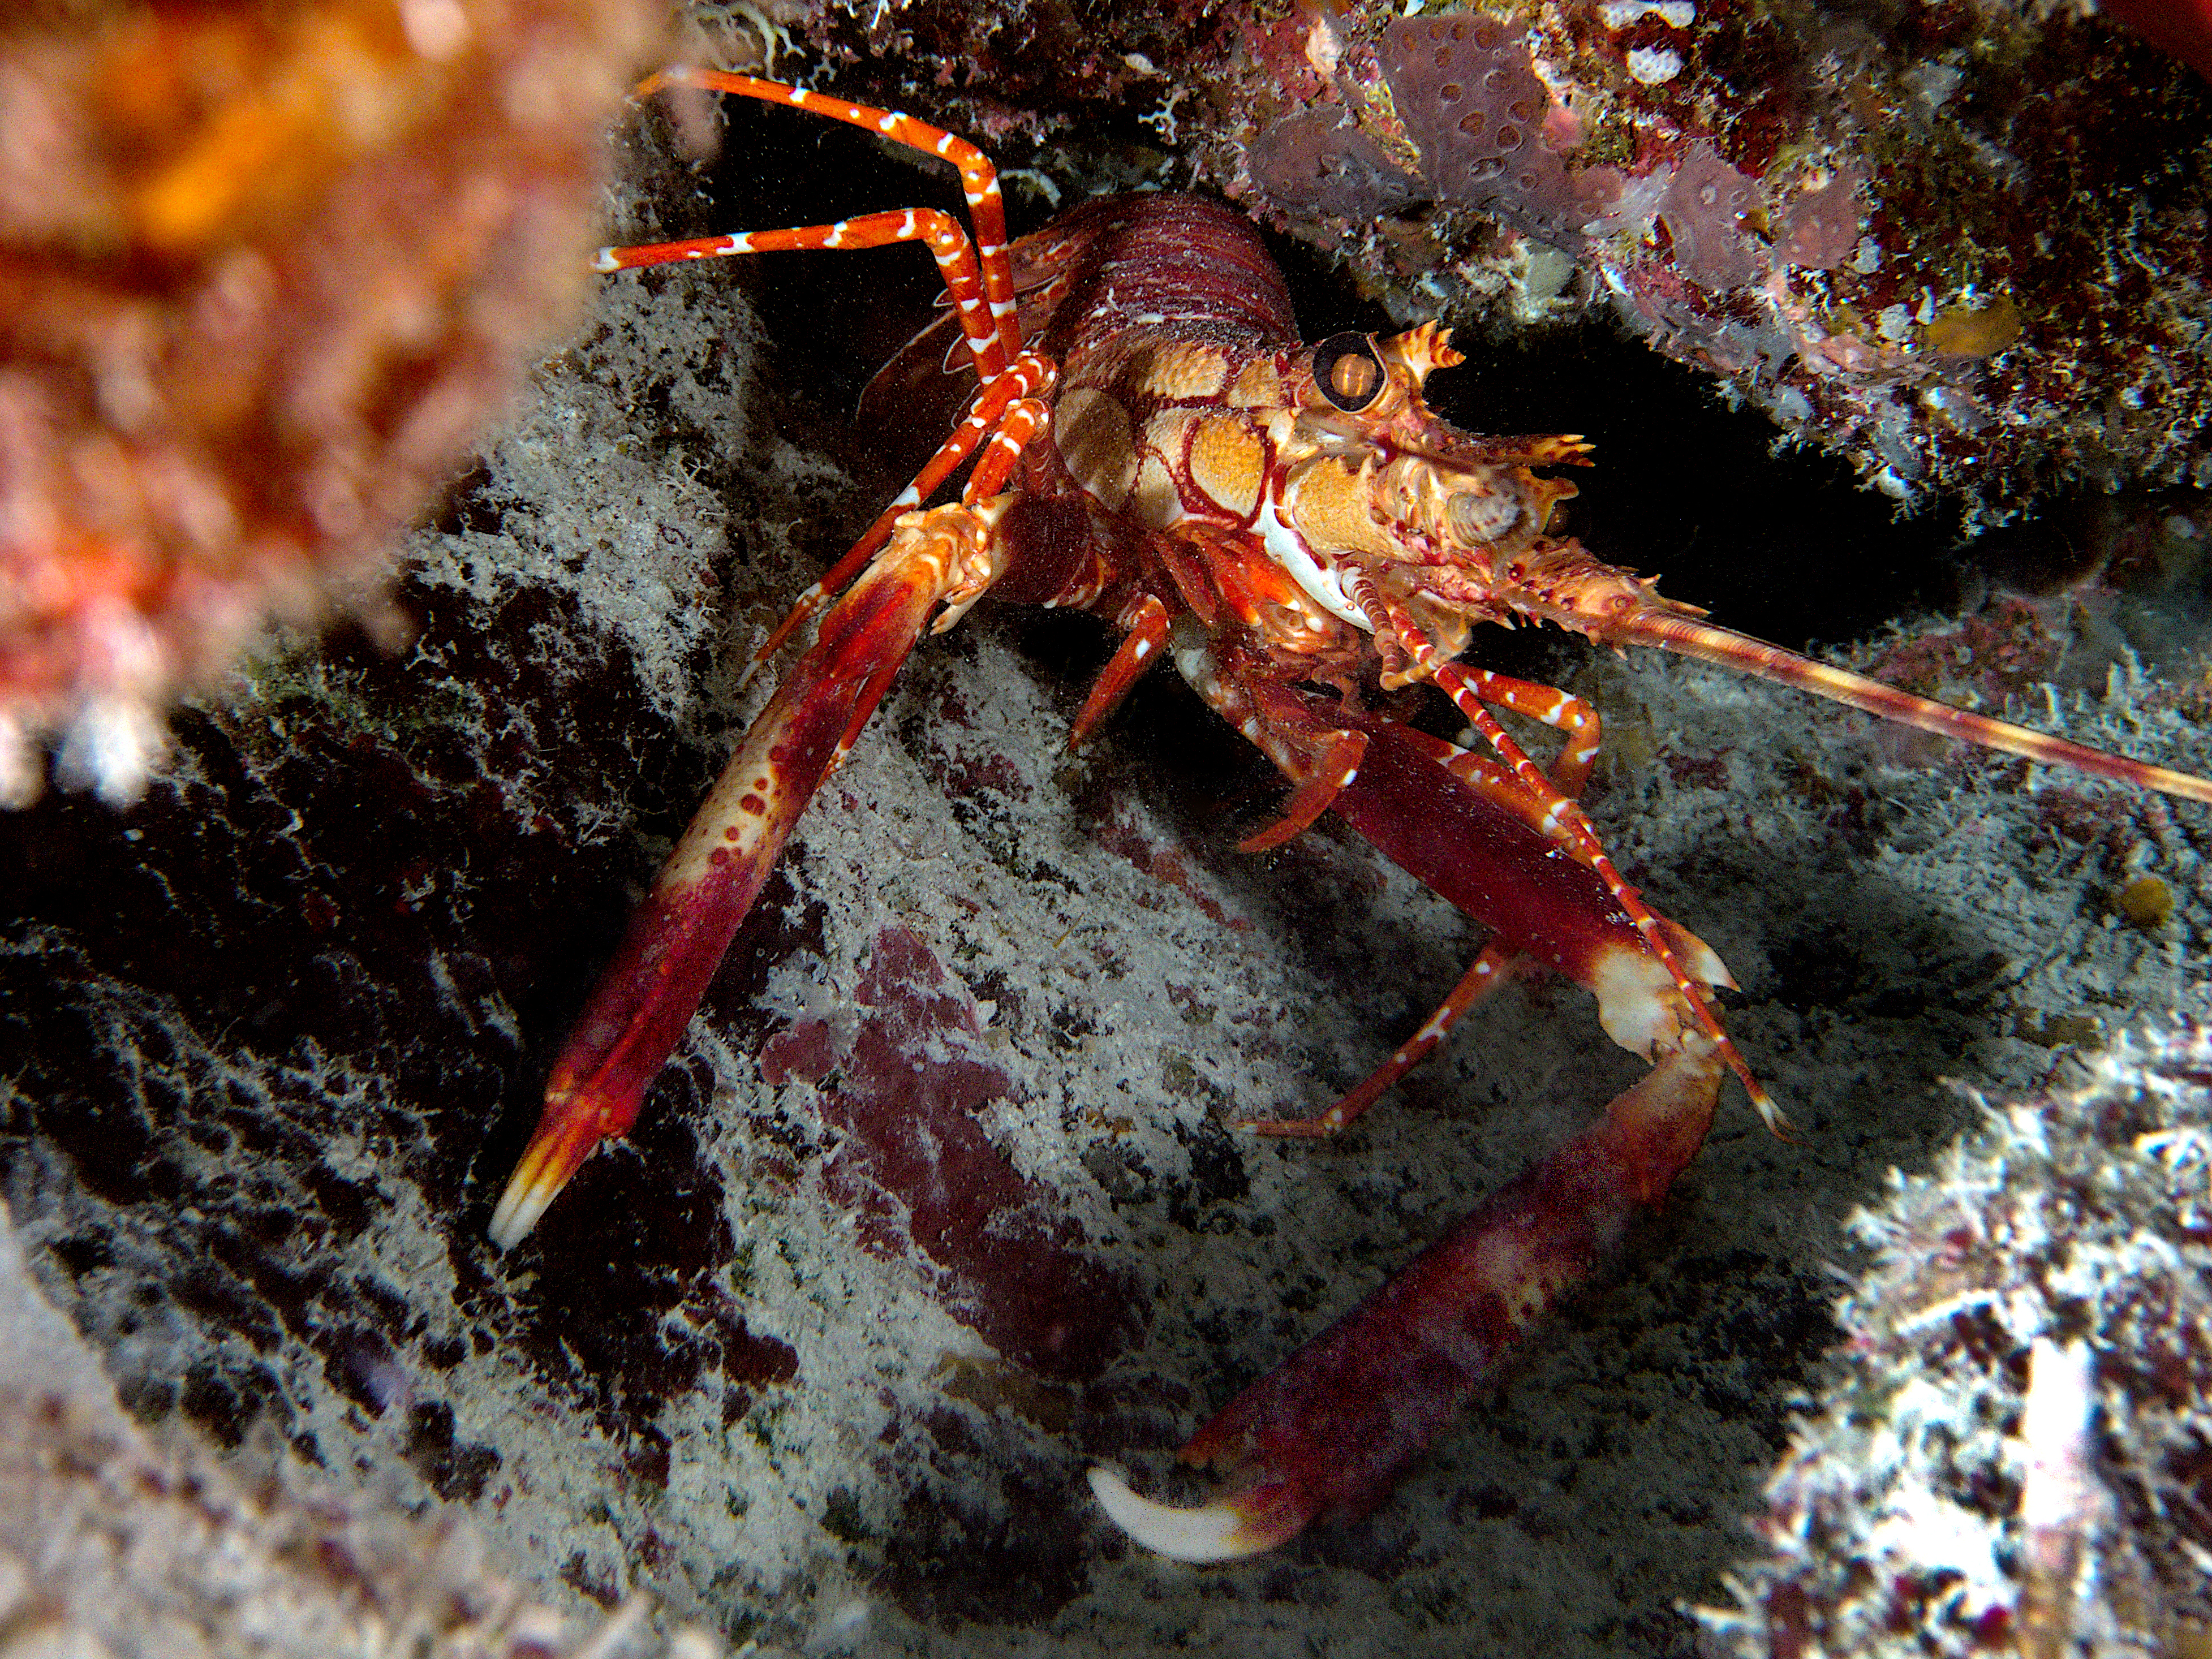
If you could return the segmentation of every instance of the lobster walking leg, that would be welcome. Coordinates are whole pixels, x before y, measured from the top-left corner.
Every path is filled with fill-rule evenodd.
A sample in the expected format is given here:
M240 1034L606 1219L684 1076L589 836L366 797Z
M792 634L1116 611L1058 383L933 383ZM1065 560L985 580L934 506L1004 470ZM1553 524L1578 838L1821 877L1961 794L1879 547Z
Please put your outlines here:
M1578 798L1589 776L1602 742L1602 728L1598 711L1588 702L1553 687L1455 664L1440 682L1454 691L1462 687L1484 702L1506 708L1553 726L1565 734L1566 743L1549 769L1549 781L1560 795L1571 799Z
M1440 1043L1463 1017L1514 978L1519 958L1513 950L1494 943L1487 945L1419 1029L1359 1083L1314 1117L1295 1119L1271 1118L1241 1120L1237 1127L1259 1134L1284 1138L1324 1138L1339 1133L1362 1115Z
M984 407L991 385L1020 363L1024 346L1009 266L1003 198L994 163L967 140L899 112L853 104L806 89L730 72L684 67L647 76L632 94L639 99L665 91L721 92L787 106L868 130L952 163L959 171L975 237L953 216L932 209L898 210L825 224L600 249L593 267L602 273L774 252L859 249L920 241L932 252L985 393L963 425L836 564L805 591L755 654L748 679L809 619L851 581L889 539L897 517L925 501L968 455L997 416Z
M993 163L968 141L899 112L853 104L814 91L725 71L679 67L649 77L635 90L638 98L671 88L720 92L800 108L830 119L876 131L910 148L943 157L958 168L975 234L973 242L957 220L931 209L900 210L824 225L602 249L594 264L602 274L675 262L782 251L879 246L899 241L923 241L934 255L982 381L987 383L1010 367L1022 349L1009 265L1002 195Z
M1053 365L1024 349L1007 260L1002 198L993 164L968 142L908 116L734 74L684 69L647 79L640 96L670 87L724 92L802 107L949 160L959 169L975 240L950 215L917 208L821 225L601 251L596 267L605 272L754 252L926 243L936 258L976 367L981 388L967 419L838 564L806 592L754 660L755 668L834 593L845 590L807 653L750 728L640 908L550 1074L540 1121L495 1211L489 1236L501 1249L519 1243L600 1140L626 1133L807 803L852 745L933 612L947 627L1002 574L997 528L1013 501L1000 495L1030 440L1049 426ZM986 444L957 507L909 513Z
M1595 1268L1637 1208L1656 1205L1706 1136L1721 1078L1735 1060L1705 997L1726 973L1703 942L1664 918L1650 917L1668 948L1653 950L1644 921L1621 903L1618 878L1565 857L1547 798L1516 771L1461 763L1431 739L1387 721L1363 719L1364 763L1336 792L1330 806L1394 862L1497 930L1490 948L1542 961L1598 995L1601 1021L1618 1042L1654 1060L1655 1070L1612 1103L1601 1121L1557 1148L1492 1196L1397 1277L1218 1413L1182 1449L1185 1461L1220 1465L1241 1482L1231 1494L1194 1511L1171 1510L1139 1498L1111 1473L1092 1471L1093 1487L1113 1518L1147 1547L1180 1559L1217 1561L1273 1547L1322 1514L1357 1514L1379 1502L1522 1329ZM1345 715L1291 688L1243 694L1207 668L1194 642L1179 658L1202 692L1237 719L1255 720L1258 742L1296 777L1330 750L1332 725Z
M1415 1034L1356 1085L1314 1117L1245 1119L1239 1127L1262 1135L1318 1139L1338 1133L1364 1112L1439 1044L1466 1014L1512 979L1519 959L1514 951L1495 941L1489 943ZM1555 759L1549 775L1552 787L1565 799L1576 799L1589 778L1601 743L1601 723L1595 708L1557 689L1479 670L1461 671L1461 678L1474 696L1556 726L1567 735L1567 742ZM1325 760L1320 771L1298 787L1297 796L1314 795L1304 816L1296 806L1272 830L1240 843L1240 851L1261 850L1307 828L1341 791L1341 771ZM1437 743L1434 757L1453 775L1495 793L1511 791L1519 780L1474 751ZM1364 756L1364 738L1352 763Z
M1013 499L996 493L975 502L906 515L890 545L828 613L817 638L751 726L641 906L550 1075L541 1120L495 1212L489 1235L501 1249L519 1243L599 1142L626 1133L808 802L848 750L933 611L956 616L1002 574L996 532ZM1045 404L1026 398L1012 404L968 487L971 497L1000 489L1029 439L1049 422Z

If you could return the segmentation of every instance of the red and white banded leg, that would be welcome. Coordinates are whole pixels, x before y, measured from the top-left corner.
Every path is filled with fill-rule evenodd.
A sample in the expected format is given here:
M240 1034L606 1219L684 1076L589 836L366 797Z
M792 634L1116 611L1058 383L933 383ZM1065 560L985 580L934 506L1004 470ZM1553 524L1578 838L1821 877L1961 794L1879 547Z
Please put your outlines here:
M1349 583L1352 596L1379 629L1386 624L1422 670L1452 697L1455 706L1532 794L1547 802L1540 828L1572 850L1577 860L1595 872L1671 975L1692 1016L1743 1085L1769 1130L1784 1133L1787 1122L1720 1024L1698 980L1692 975L1656 915L1612 863L1589 821L1578 805L1559 789L1491 714L1472 676L1441 654L1407 607L1386 595L1370 576L1360 572Z
M1007 553L999 529L1013 498L1001 494L1029 442L1049 427L1054 364L1022 349L996 173L973 145L912 118L741 76L686 69L647 81L641 93L678 84L787 104L867 128L958 165L976 233L974 245L950 216L919 209L830 224L605 252L599 268L612 270L754 252L927 242L937 257L983 381L969 416L901 496L799 606L776 641L841 588L815 642L753 724L637 913L551 1073L539 1124L495 1208L490 1235L502 1249L520 1242L598 1143L627 1132L801 813L824 779L842 763L925 624L950 625L1004 573ZM975 462L958 506L914 510L971 456Z
M926 241L936 259L982 380L987 384L1010 366L1023 347L1009 260L1002 194L994 164L969 141L900 112L856 105L813 91L732 73L685 67L669 70L641 82L633 95L643 97L672 87L723 92L805 110L813 114L878 132L892 141L948 161L958 168L975 235L972 241L957 219L929 208L894 210L828 224L602 250L594 267L604 273L680 261L779 251L881 246L904 240Z
M1035 356L1026 374L1000 187L994 163L969 141L902 112L851 103L810 90L733 73L684 67L667 70L640 82L635 97L678 88L726 93L792 107L861 128L951 162L959 170L975 236L952 216L928 208L895 210L823 224L601 249L593 268L605 273L751 253L875 247L915 240L930 248L978 372L981 390L966 421L839 562L799 596L781 623L756 653L746 675L748 681L825 603L854 579L887 540L898 517L926 501L969 454L1017 397L1041 395L1050 380Z
M1449 1034L1460 1019L1517 975L1524 960L1516 950L1493 943L1484 949L1419 1029L1362 1081L1316 1116L1304 1119L1260 1119L1239 1121L1237 1127L1261 1135L1285 1138L1326 1138L1346 1128L1420 1062Z
M1601 745L1602 728L1597 708L1584 700L1552 686L1522 680L1462 664L1446 664L1446 672L1431 677L1457 700L1459 686L1491 706L1505 708L1561 731L1565 739L1547 775L1551 787L1571 799L1578 798L1589 778Z

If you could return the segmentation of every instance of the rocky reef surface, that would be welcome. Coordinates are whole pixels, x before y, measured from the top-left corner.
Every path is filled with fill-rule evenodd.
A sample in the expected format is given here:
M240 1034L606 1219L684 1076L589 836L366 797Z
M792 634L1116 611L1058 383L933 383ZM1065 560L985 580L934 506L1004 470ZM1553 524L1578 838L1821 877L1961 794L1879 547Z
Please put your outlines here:
M2005 521L2053 490L2212 487L2212 309L2205 250L2212 246L2212 51L2197 39L2195 69L2090 7L1972 0L1888 0L1877 6L1670 0L1406 9L1370 0L1297 0L1275 6L1133 5L1097 16L1024 0L956 7L921 4L770 7L852 88L935 111L1007 149L1072 161L1097 184L1207 187L1228 194L1349 270L1401 325L1437 314L1512 334L1595 310L1771 415L1784 434L1847 457L1869 481L1907 503L1954 494L1979 521ZM1700 488L1695 456L1683 458L1683 489Z
M279 1457L225 1459L190 1433L170 1431L163 1445L122 1410L99 1355L45 1298L32 1279L4 1206L0 1205L0 1618L8 1654L132 1655L149 1659L321 1659L404 1650L432 1659L606 1659L617 1653L714 1659L719 1647L703 1631L678 1628L665 1644L652 1638L650 1596L632 1595L613 1616L576 1621L529 1595L488 1559L480 1533L459 1511L442 1507L417 1520L382 1488L357 1491L303 1480ZM258 1475L244 1475L238 1464L258 1462Z
M1838 1310L1846 1337L1819 1399L1770 1483L1759 1532L1774 1552L1731 1578L1736 1607L1700 1615L1729 1654L1967 1655L2008 1644L2031 1655L2186 1654L2212 1640L2212 1510L2203 1413L2212 1339L2206 1182L2212 1150L2212 1037L2187 1024L2120 1043L2056 1075L2048 1092L1988 1104L1983 1126L1852 1219L1851 1230L1873 1258Z
M270 650L177 717L174 757L128 812L65 793L0 819L0 866L19 872L0 948L0 1174L32 1271L100 1352L133 1412L234 1447L259 1431L331 1481L467 1513L542 1596L616 1606L637 1584L740 1650L963 1655L1165 1651L1690 1655L1701 1638L1680 1605L1714 1605L1837 1326L1830 1264L1854 1259L1850 1218L1977 1121L1956 1081L2004 1099L2063 1093L2078 1056L2205 994L2205 815L1929 743L1692 665L1559 655L1516 660L1598 700L1610 735L1591 810L1630 879L1718 949L1743 985L1730 1024L1800 1133L1771 1139L1731 1092L1712 1143L1611 1279L1571 1306L1382 1510L1239 1568L1194 1571L1133 1553L1090 1508L1081 1470L1103 1457L1159 1485L1194 1425L1636 1075L1576 991L1516 987L1339 1144L1256 1144L1231 1118L1320 1105L1417 1026L1474 950L1473 931L1331 826L1258 860L1232 851L1280 799L1267 769L1174 684L1147 684L1093 750L1071 760L1060 738L1107 647L1090 621L985 608L921 651L814 812L629 1142L596 1158L524 1247L501 1257L482 1234L556 1048L644 882L764 690L738 672L785 605L897 487L897 469L844 419L873 356L860 330L930 298L926 260L909 251L618 277L600 286L586 331L537 370L530 405L409 543L395 597L413 632L397 653L361 633ZM1927 562L1944 529L1765 458L1762 434L1725 453L1720 505L1668 492L1668 447L1607 438L1580 526L1594 547L1763 632L1862 634L1861 666L2191 770L2212 766L2189 515L2146 504L2102 532L2107 550L2164 548L2174 573L2155 592L2093 591L1881 630L1896 592L1867 574ZM1222 16L1128 11L1085 33L1060 17L927 10L798 15L742 7L709 22L732 49L910 50L847 68L852 85L975 129L1061 190L1168 168L1158 121L1056 163L1068 118L1252 49ZM789 222L939 188L901 161L867 164L788 111L733 115L719 164L672 161L653 115L618 235ZM1421 235L1451 222L1524 266L1536 232L1583 238L1577 270L1614 234L1425 204L1382 135L1373 171ZM1468 422L1540 431L1628 374L1552 386L1501 353ZM1729 197L1746 156L1707 133L1669 163ZM1661 433L1711 445L1695 384L1650 404ZM1705 259L1760 254L1747 211ZM1683 258L1657 209L1644 258ZM1845 234L1832 196L1808 236Z

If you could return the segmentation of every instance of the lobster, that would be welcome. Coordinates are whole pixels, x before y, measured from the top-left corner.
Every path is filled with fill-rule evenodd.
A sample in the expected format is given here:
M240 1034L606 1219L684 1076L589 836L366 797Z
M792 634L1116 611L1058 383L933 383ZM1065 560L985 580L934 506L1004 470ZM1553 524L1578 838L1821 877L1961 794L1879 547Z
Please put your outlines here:
M829 224L603 250L602 272L763 252L927 244L977 383L964 419L848 554L800 597L753 659L757 669L817 616L816 635L751 726L637 912L550 1074L542 1117L492 1217L495 1244L517 1245L597 1145L626 1133L811 799L850 750L924 629L948 629L984 596L1099 613L1121 633L1070 731L1081 744L1162 657L1291 782L1279 821L1241 843L1249 852L1281 846L1333 811L1389 860L1492 930L1482 951L1433 1014L1365 1080L1314 1118L1250 1121L1262 1133L1326 1136L1355 1119L1498 986L1540 966L1592 992L1607 1035L1652 1065L1599 1119L1500 1188L1389 1283L1206 1423L1182 1453L1235 1477L1228 1494L1190 1511L1146 1501L1103 1468L1089 1476L1105 1511L1140 1542L1173 1558L1217 1561L1275 1547L1318 1516L1357 1514L1378 1504L1522 1331L1592 1272L1638 1211L1657 1206L1703 1143L1730 1073L1772 1131L1785 1121L1724 1030L1713 992L1734 983L1710 947L1648 905L1613 866L1577 799L1601 750L1600 714L1583 699L1462 662L1474 624L1545 621L1608 647L1654 646L1705 659L1935 733L2206 803L2212 782L1920 697L1726 629L1551 530L1554 507L1577 492L1555 470L1589 463L1578 436L1477 436L1431 414L1423 395L1429 374L1463 361L1433 321L1389 338L1354 332L1302 344L1285 283L1248 220L1219 203L1170 193L1094 200L1011 244L994 169L974 145L909 116L736 74L680 68L640 86L731 94L793 106L945 159L959 169L972 233L951 214L915 207ZM1421 684L1446 694L1472 732L1455 744L1389 717L1384 698ZM1493 710L1533 718L1564 737L1548 767L1524 753ZM957 499L931 504L964 465Z

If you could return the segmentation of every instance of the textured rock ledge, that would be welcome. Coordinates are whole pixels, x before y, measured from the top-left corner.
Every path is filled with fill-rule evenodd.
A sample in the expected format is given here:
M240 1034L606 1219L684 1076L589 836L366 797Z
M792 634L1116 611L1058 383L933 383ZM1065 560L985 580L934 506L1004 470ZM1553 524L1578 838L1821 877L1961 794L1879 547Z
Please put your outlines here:
M2205 1401L2212 1395L2212 1034L2187 1024L2138 1038L2065 1070L2080 1080L1984 1107L1984 1122L1921 1173L1894 1175L1887 1197L1853 1217L1850 1231L1874 1258L1837 1309L1846 1340L1769 1487L1759 1532L1774 1553L1730 1577L1737 1607L1699 1615L1729 1654L1967 1655L2010 1642L2027 1653L2116 1656L2199 1652L2212 1638L2212 1480L2207 1480Z

